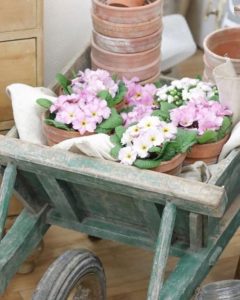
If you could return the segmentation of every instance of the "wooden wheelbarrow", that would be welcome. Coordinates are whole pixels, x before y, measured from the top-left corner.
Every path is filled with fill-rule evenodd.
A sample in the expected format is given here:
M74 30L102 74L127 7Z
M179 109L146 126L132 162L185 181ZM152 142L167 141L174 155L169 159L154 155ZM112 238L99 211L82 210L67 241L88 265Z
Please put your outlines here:
M16 272L20 265L40 242L50 225L54 224L86 233L93 236L117 241L155 251L155 255L148 293L147 300L166 299L189 299L196 288L209 271L240 224L240 205L238 177L240 170L240 151L233 151L212 177L208 184L196 182L169 175L124 166L117 163L93 158L23 142L15 138L0 136L0 160L3 176L0 197L0 232L3 232L10 196L15 191L26 207L9 231L0 242L0 292L3 293L10 279ZM164 272L169 255L179 256L180 260L168 279L164 282ZM42 297L33 299L70 299L59 295L55 297ZM59 283L55 280L49 288L50 292ZM101 271L94 273L99 279ZM104 297L88 298L90 299L104 299ZM68 271L66 267L62 272Z
M146 170L121 165L117 163L84 156L48 147L31 144L17 139L16 130L13 129L6 137L0 135L0 164L3 177L0 192L0 236L2 236L11 194L15 193L22 202L25 208L12 227L0 242L0 293L4 292L5 288L20 266L42 239L51 225L56 225L86 233L91 236L118 241L130 245L149 249L155 252L147 299L151 300L180 299L185 300L190 299L196 289L215 263L240 224L240 200L239 196L240 150L235 150L221 163L207 184ZM93 299L97 300L106 299L106 295L103 269L98 259L87 251L70 251L56 261L40 283L32 299L38 300ZM181 257L168 279L164 280L164 272L169 255ZM85 68L89 65L88 53L77 59L72 65L77 69Z

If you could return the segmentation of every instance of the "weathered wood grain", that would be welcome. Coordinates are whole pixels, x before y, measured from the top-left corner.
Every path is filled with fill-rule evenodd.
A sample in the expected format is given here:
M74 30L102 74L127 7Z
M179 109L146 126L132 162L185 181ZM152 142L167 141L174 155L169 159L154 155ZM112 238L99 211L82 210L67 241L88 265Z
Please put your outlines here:
M174 226L176 215L176 206L171 203L167 203L164 209L161 224L157 241L156 246L155 255L153 263L153 267L149 287L147 300L157 300L164 299L161 296L161 291L163 284L165 270L170 250L171 242Z
M44 220L46 213L46 207L38 215L34 215L24 210L17 219L16 221L5 237L1 240L0 245L0 295L4 291L9 281L16 272L25 259L30 255L34 248L38 245L49 226L49 225L44 222Z
M17 173L15 164L9 163L5 169L0 190L0 240L1 240L3 233L7 216L8 214L8 210L11 198L13 193L13 189Z
M189 225L190 223L190 248L191 250L195 250L200 249L203 245L203 216L202 216L198 214L190 213L190 217L189 215L190 220Z
M210 240L207 247L192 252L188 251L179 261L174 271L170 275L166 281L161 292L161 299L182 300L190 299L195 289L201 282L208 273L211 267L215 264L217 259L239 226L240 224L240 199L238 196L219 222L219 226L220 230L210 237ZM212 260L214 254L215 261Z
M203 183L195 182L185 179L164 174L159 174L155 172L124 166L117 163L79 155L62 150L52 149L48 147L31 144L6 137L4 138L0 137L0 164L6 164L12 161L16 163L18 168L30 172L34 172L41 175L45 174L63 180L85 185L91 188L97 187L107 191L113 191L120 194L124 194L135 198L153 202L163 204L170 200L177 206L182 209L197 213L219 217L223 215L227 202L227 196L223 187L219 187L212 185Z

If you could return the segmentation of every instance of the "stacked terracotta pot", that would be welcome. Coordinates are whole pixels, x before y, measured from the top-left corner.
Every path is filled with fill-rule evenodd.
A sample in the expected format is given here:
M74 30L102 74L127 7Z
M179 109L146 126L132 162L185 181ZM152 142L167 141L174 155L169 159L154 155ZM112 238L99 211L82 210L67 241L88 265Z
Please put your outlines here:
M162 8L163 0L92 0L92 13L93 31L91 57L92 65L93 69L101 68L106 70L121 77L123 76L129 79L136 76L142 82L152 82L158 78L160 73L160 54L162 30Z

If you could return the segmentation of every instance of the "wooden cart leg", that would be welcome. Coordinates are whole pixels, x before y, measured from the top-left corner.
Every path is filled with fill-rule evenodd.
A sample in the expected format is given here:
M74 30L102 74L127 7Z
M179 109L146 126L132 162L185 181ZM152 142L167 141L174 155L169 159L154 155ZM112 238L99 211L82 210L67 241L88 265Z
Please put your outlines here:
M194 251L190 251L180 259L175 269L166 281L161 291L160 298L155 298L159 300L167 299L172 300L186 300L190 299L196 288L197 288L209 271L215 264L217 260L239 226L240 220L240 204L236 201L229 209L221 220L219 225L219 229L214 236L210 237L207 248L201 248Z
M238 262L238 263L235 275L235 279L240 279L240 256Z
M8 283L17 271L20 266L24 261L31 253L38 244L42 240L43 236L49 227L49 225L45 223L45 217L47 209L43 209L42 212L37 215L30 213L25 209L19 216L14 224L5 236L0 242L0 294L3 293L6 288Z
M175 222L176 214L176 206L173 204L167 203L164 209L156 246L156 250L154 259L152 272L148 292L148 300L155 300L160 299L160 292L163 285L164 275L167 262L170 249L172 236Z

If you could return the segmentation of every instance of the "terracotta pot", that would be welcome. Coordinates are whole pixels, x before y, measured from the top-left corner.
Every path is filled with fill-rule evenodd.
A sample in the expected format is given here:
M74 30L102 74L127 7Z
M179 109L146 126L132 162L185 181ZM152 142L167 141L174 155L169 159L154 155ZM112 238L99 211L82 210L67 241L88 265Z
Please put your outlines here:
M92 14L92 21L95 31L105 36L119 38L138 38L150 35L154 33L162 28L162 20L159 16L150 20L144 22L140 22L135 24L115 23L104 20L100 18L94 14Z
M108 5L110 5L120 7L131 7L142 6L146 3L145 2L144 0L107 0L106 3Z
M107 70L107 71L113 75L115 74L120 78L125 77L128 79L130 79L134 77L138 77L140 81L144 81L149 79L151 78L160 72L160 57L155 61L148 65L144 65L140 67L136 68L117 68L106 66L103 62L101 63L97 61L96 62L92 55L91 58L92 69L96 70L98 68Z
M106 0L92 0L92 5L93 13L100 18L107 21L114 23L119 23L134 24L144 22L154 19L162 15L163 7L163 0L156 0L149 4L142 6L134 7L130 7L127 9L124 7L118 7L106 5Z
M162 33L162 28L159 29L159 30L154 33L150 35L138 38L116 38L105 36L100 34L95 31L93 31L93 40L96 45L104 50L116 53L136 53L146 51L156 47L160 45L161 41Z
M104 63L105 67L110 67L118 69L120 68L123 69L127 69L138 68L143 66L148 65L157 60L160 56L160 47L159 45L156 47L152 49L146 51L135 53L126 54L110 52L103 49L99 47L92 40L91 49L91 55L95 62L100 63Z
M238 75L240 75L240 50L239 52L240 46L240 27L232 28L226 28L218 30L208 35L204 40L204 58L203 58L205 66L205 72L208 78L214 81L212 73L213 69L217 66L225 62L226 61L226 57L230 58L233 64Z
M143 85L149 83L154 83L159 80L160 76L161 73L159 72L150 78L139 82L139 83Z
M201 144L195 144L187 154L184 164L190 164L200 160L201 161L203 161L207 164L213 164L217 162L219 156L222 149L222 148L228 139L230 135L229 134L219 141L213 143Z
M46 124L44 121L47 115L47 113L44 113L42 117L42 124L44 135L45 135L47 140L47 144L50 146L52 146L61 142L65 140L82 136L87 136L93 134L88 132L83 135L82 135L77 131L69 131L57 128L53 126Z
M186 156L185 152L184 154L179 154L177 155L169 161L162 162L159 167L153 169L151 170L159 172L173 175L177 175L181 173L182 167L183 162Z

